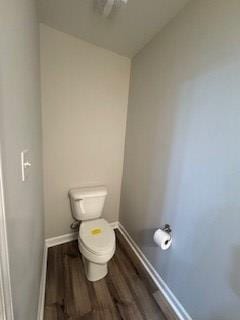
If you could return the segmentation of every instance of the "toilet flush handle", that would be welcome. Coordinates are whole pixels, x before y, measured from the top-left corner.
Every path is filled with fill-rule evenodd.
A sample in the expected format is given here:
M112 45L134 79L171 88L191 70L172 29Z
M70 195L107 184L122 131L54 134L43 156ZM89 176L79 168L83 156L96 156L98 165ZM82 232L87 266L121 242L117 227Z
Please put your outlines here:
M79 199L80 207L81 210L84 215L86 213L83 205L83 199Z

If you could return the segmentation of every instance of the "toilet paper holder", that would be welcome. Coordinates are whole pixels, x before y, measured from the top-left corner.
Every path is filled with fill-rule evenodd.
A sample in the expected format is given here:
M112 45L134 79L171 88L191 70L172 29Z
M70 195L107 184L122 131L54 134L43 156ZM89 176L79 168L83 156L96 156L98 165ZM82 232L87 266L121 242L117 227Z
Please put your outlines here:
M172 231L172 230L169 224L166 224L159 229L161 229L166 232L170 234Z
M154 242L163 250L165 250L169 249L172 244L172 236L171 232L172 232L171 228L169 224L166 224L162 226L155 231L153 237Z

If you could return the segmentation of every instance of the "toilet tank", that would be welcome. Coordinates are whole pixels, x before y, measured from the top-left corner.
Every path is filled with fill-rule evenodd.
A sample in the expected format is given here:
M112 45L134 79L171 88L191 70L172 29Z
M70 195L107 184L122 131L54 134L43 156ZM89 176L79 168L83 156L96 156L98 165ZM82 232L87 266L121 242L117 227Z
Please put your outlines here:
M104 205L105 200L107 193L107 189L103 185L98 187L88 187L72 189L69 192L70 201L71 205L72 213L74 218L79 221L94 219L98 218L101 216Z

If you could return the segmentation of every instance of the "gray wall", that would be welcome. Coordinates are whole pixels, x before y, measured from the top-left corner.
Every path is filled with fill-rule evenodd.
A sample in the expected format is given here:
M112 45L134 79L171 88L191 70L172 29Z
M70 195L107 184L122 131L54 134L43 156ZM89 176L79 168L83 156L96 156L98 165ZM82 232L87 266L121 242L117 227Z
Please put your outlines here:
M194 320L238 320L240 313L240 278L239 274L240 258L240 196L240 150L239 146L240 126L240 0L197 0L189 3L181 13L133 59L127 127L126 149L120 220ZM169 251L163 252L152 243L153 230L164 223L170 223L173 229L174 243Z
M3 155L4 177L8 238L10 258L10 269L12 284L14 314L16 320L35 320L37 316L37 308L39 293L40 276L42 263L43 234L42 193L41 147L40 94L39 65L39 34L35 11L35 3L31 0L0 0L0 135ZM21 183L20 158L20 152L26 148L30 150L32 165L30 176L26 183Z

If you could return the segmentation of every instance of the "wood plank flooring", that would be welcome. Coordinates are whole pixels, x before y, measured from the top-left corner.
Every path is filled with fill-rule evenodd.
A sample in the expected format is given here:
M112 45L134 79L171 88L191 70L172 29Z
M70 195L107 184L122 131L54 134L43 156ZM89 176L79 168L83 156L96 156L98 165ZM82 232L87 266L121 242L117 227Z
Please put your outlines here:
M115 255L109 263L109 271L107 276L103 279L96 282L89 282L85 277L83 265L76 241L53 247L48 250L47 279L46 284L45 305L44 320L146 320L160 320L171 319L164 316L159 306L156 302L153 295L157 293L157 288L151 280L133 252L118 230L116 231L117 239L117 247Z

